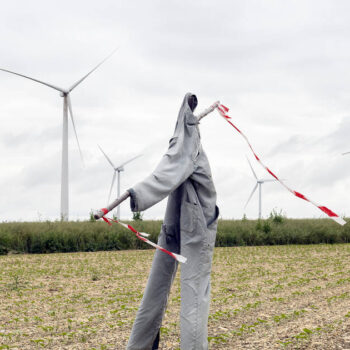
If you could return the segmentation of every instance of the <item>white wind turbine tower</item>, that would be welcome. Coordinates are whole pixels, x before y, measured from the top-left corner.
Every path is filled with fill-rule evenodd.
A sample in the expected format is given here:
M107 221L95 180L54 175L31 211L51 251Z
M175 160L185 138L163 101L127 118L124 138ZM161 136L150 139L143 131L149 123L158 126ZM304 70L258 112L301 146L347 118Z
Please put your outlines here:
M259 179L254 171L252 166L248 158L247 159L247 160L254 176L257 182L252 191L244 207L245 210L249 202L257 188L258 186L259 188L259 211L258 218L261 219L262 205L262 193L261 188L262 184L266 182L270 182L277 181L276 179Z
M68 221L69 215L69 194L68 171L68 109L70 115L81 158L83 162L82 154L76 130L73 115L71 101L69 94L81 83L93 72L100 66L110 57L114 54L117 49L116 49L89 72L67 89L61 88L56 86L39 80L28 76L5 69L0 68L0 70L6 72L31 80L44 85L60 92L60 96L63 97L63 121L62 144L62 158L61 181L61 208L60 212L62 220Z
M114 172L111 185L107 202L107 206L109 204L112 191L116 177L117 172L118 173L117 190L117 198L121 197L120 196L120 173L124 170L124 166L137 158L141 156L141 154L134 157L128 160L116 167L99 145L98 146L102 153L103 153L107 160L113 168ZM117 208L117 218L120 219L120 204Z

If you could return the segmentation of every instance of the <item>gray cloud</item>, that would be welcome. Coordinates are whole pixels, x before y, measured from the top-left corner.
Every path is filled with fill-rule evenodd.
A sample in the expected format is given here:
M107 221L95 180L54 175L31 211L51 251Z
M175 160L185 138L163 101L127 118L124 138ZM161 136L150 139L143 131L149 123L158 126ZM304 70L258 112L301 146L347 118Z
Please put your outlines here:
M339 154L350 150L349 97L350 76L348 72L350 27L348 16L350 5L347 1L272 2L248 1L191 2L177 1L127 2L110 0L92 1L51 1L35 0L30 3L20 2L6 2L0 14L0 67L11 69L65 87L75 82L119 44L119 51L72 93L73 108L80 140L86 159L86 168L82 168L70 124L70 181L72 218L85 217L91 208L105 203L112 174L95 144L99 143L111 153L116 162L138 153L145 153L144 157L127 168L122 178L122 189L128 188L152 171L166 148L183 95L189 90L198 94L200 111L217 99L228 105L234 122L245 132L265 162L293 187L339 208L345 212L350 210L344 189L348 184L350 162ZM0 219L37 219L39 211L44 217L57 218L59 209L62 102L57 93L37 84L0 72L0 182L2 194L0 202ZM215 113L206 118L201 125L203 143L210 159L222 216L240 218L243 214L243 206L254 182L244 156L249 150L238 134ZM289 215L299 217L320 215L315 209L292 197L282 188L273 185L264 187L264 216L275 207L283 207ZM145 218L163 217L165 201L145 213ZM256 203L252 202L246 213L253 218L257 215ZM125 202L122 212L130 218L129 208ZM264 169L256 168L263 177Z

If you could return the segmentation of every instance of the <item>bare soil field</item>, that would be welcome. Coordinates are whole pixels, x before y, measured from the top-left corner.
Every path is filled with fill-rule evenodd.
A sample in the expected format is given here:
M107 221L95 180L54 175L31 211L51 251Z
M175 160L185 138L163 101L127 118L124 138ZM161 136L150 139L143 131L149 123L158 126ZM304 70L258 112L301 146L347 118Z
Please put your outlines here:
M350 244L335 245L281 246L216 248L213 262L212 285L212 300L209 321L209 333L210 349L350 349ZM140 251L129 251L36 255L9 255L0 257L0 349L119 349L125 349L131 328L147 279L154 251ZM161 333L161 349L179 350L179 316L180 296L179 277L173 286Z

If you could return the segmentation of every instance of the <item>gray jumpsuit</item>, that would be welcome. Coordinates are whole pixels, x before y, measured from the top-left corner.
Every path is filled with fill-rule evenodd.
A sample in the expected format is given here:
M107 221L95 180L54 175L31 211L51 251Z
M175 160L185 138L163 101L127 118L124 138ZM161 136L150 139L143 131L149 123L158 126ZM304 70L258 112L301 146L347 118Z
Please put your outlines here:
M165 216L159 237L158 244L175 253L179 253L187 258L187 263L181 265L181 307L180 316L181 350L203 350L208 349L207 330L210 296L210 275L219 211L216 205L216 193L212 179L209 163L201 145L197 119L193 114L188 102L192 94L188 93L184 99L178 117L173 137L169 140L169 148L152 174L129 190L131 197L131 211L143 211L169 196ZM151 350L158 334L165 311L170 290L177 268L178 263L172 258L163 252L156 250L150 274L140 307L137 313L126 350Z

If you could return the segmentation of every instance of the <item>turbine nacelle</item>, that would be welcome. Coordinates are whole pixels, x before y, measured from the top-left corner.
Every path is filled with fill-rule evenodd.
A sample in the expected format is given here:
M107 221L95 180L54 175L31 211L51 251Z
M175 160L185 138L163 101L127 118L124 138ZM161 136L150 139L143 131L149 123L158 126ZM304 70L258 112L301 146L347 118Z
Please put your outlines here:
M256 179L256 183L246 203L244 207L244 209L246 208L253 195L258 188L259 188L259 220L261 217L261 186L266 182L271 182L278 181L275 179L268 178L258 179L258 178L248 158L247 159L248 162L254 177Z
M113 170L113 175L111 184L108 198L107 203L107 208L110 201L110 199L113 187L117 176L118 176L118 180L117 183L118 189L117 198L121 197L120 196L120 172L124 171L124 166L137 158L141 156L142 155L138 155L128 160L116 167L109 157L107 155L99 145L98 146L108 162L112 167L114 171ZM117 210L117 218L120 219L120 208L118 205Z
M262 184L266 182L272 182L277 181L276 179L266 178L262 179L258 179L257 182L258 184Z

